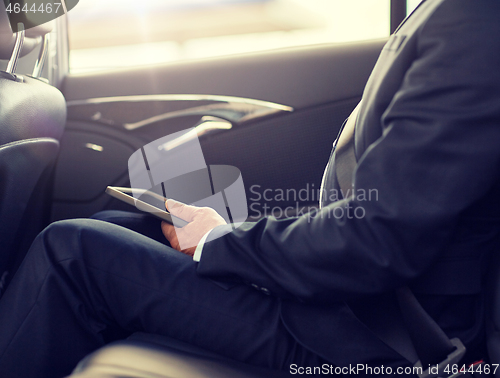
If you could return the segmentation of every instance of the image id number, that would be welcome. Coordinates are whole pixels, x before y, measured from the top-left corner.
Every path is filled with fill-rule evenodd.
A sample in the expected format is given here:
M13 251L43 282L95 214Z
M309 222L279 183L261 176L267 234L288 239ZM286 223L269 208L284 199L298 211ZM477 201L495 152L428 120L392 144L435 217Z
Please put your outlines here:
M43 3L39 5L33 3L30 7L26 2L22 7L19 3L12 4L10 2L5 10L9 13L13 13L17 14L22 13L57 13L61 7L61 3L54 3L46 2L48 3Z

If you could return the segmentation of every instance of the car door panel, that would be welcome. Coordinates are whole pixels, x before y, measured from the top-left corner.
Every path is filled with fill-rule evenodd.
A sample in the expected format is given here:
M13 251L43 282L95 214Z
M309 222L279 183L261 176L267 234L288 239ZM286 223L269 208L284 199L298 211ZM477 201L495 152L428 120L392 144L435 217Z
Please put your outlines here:
M232 164L241 170L249 202L260 202L251 207L250 214L255 217L263 215L261 207L267 205L270 210L312 205L318 202L313 190L319 188L322 172L339 127L360 99L365 82L385 41L375 41L353 44L316 46L186 63L170 64L105 73L68 75L63 84L63 92L69 104L67 128L62 141L55 182L53 219L87 216L102 209L113 208L127 209L127 206L104 195L105 185L128 185L127 161L132 152L153 140L196 125L204 112L193 114L192 108L212 109L220 104L204 97L197 102L181 101L162 101L152 95L180 94L230 96L244 103L246 99L263 101L285 106L281 110L256 112L256 116L238 118L231 129L200 137L207 164ZM126 126L157 116L159 119L136 128ZM275 198L279 190L296 192L286 198ZM173 118L162 119L161 114L178 112ZM101 102L99 98L108 98L119 96L115 101ZM297 198L300 189L306 190L307 195ZM130 96L138 96L132 101L124 101ZM269 194L265 198L261 195L265 189Z

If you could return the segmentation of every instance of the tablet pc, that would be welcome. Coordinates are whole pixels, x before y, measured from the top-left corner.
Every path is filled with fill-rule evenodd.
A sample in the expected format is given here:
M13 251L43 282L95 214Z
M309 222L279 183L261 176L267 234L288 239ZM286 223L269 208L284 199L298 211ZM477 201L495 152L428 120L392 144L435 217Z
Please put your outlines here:
M174 225L175 220L175 227L182 227L189 223L184 220L171 214L165 210L161 209L159 204L165 204L166 199L162 196L147 190L141 189L121 187L108 186L105 191L108 194L115 198L133 206L142 211L149 213L170 224ZM134 198L133 194L137 194L142 197L145 196L150 198L151 202L158 204L155 206L140 199Z

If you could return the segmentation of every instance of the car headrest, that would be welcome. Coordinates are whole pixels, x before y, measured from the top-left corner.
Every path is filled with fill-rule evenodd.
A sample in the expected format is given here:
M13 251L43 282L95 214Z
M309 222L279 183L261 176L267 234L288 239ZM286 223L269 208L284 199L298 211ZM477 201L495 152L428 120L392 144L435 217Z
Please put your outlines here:
M7 13L4 0L0 4L0 59L10 59L15 42L16 35L12 30ZM41 37L50 32L53 28L53 21L51 21L26 30L26 33L23 48L21 52L21 57L32 51L41 41Z

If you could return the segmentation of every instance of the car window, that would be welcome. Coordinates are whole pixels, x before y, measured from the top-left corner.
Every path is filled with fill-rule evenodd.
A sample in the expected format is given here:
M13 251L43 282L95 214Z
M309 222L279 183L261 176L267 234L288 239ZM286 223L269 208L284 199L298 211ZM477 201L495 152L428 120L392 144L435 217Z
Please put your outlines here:
M69 13L70 65L71 72L79 72L167 62L188 60L298 46L326 43L339 43L388 37L390 29L390 0L168 0L111 0L104 2L100 0L80 0L79 4Z
M423 0L407 0L407 15L409 15L418 5Z

